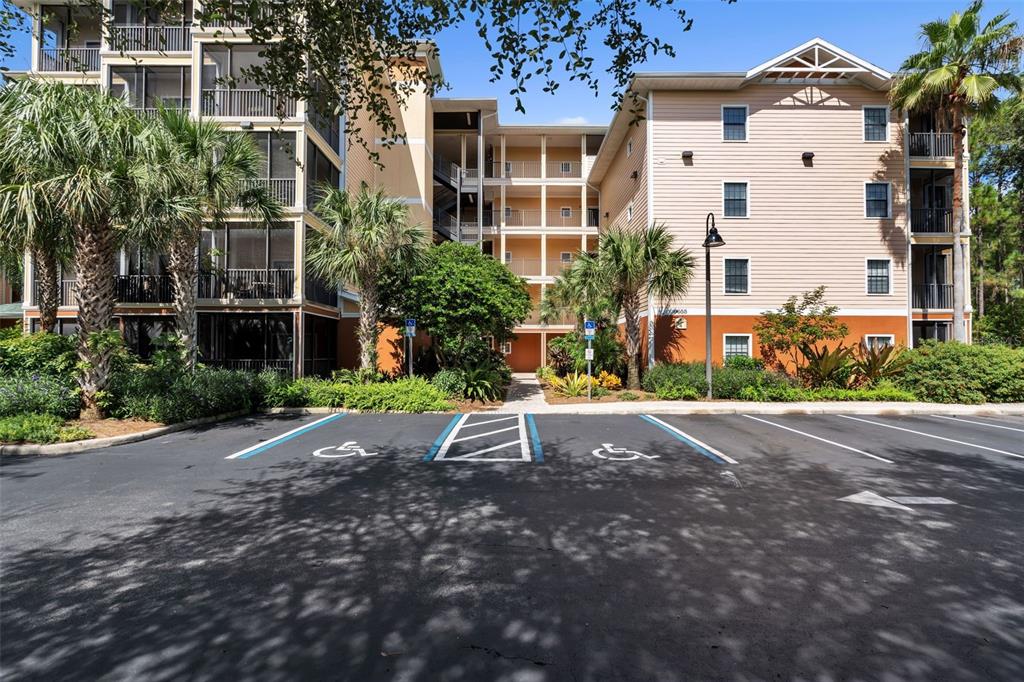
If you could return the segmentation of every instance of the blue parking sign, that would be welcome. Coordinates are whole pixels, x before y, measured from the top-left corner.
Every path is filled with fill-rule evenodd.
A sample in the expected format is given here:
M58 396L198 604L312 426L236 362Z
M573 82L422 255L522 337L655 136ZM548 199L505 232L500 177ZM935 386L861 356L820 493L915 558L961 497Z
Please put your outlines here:
M416 320L413 318L407 318L405 321L406 332L406 336L415 336Z
M585 320L584 325L584 333L585 339L589 340L594 338L595 334L596 326L596 322L592 320Z

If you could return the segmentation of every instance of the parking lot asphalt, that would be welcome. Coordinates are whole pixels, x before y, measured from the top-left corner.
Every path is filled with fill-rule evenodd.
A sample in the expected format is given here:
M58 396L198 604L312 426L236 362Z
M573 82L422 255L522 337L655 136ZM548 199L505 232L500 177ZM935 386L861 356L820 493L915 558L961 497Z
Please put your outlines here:
M1024 680L1024 419L1011 417L679 415L475 415L280 415L243 418L125 446L55 458L5 458L0 464L0 665L5 679L633 680L759 679Z

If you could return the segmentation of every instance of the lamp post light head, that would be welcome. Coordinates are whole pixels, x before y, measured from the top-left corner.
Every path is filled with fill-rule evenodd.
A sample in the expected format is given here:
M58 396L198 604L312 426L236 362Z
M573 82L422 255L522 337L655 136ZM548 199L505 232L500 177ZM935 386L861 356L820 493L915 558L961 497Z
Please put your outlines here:
M716 227L712 226L707 231L706 238L703 243L703 248L711 248L725 245L725 241L720 235Z

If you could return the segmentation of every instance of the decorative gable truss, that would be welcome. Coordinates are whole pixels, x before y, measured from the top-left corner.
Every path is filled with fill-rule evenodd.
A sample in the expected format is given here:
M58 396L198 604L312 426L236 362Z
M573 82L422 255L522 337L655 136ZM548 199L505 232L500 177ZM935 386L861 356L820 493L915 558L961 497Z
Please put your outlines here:
M889 72L846 52L822 39L816 38L752 69L747 73L746 81L773 84L857 84L879 90L887 85L892 76Z

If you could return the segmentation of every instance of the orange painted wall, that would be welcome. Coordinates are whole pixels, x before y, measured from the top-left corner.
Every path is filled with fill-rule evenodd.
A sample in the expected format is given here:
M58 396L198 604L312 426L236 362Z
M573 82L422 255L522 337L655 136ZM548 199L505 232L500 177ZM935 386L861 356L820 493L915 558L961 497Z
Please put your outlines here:
M338 346L337 355L340 368L349 369L355 369L359 367L359 346L357 338L358 318L343 318L339 320L338 335Z
M542 364L541 355L541 333L519 333L516 338L512 341L510 354L505 358L514 372L532 372Z

